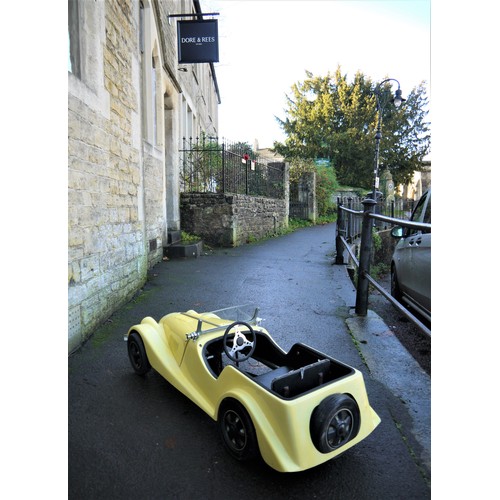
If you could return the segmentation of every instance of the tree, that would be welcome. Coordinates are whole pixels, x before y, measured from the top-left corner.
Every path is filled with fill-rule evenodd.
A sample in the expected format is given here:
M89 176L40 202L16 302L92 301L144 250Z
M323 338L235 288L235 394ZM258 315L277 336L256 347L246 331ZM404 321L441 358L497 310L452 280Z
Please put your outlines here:
M293 85L291 95L286 95L287 103L285 120L276 117L287 137L283 143L275 142L273 149L287 158L328 158L336 171L338 180L341 184L371 188L373 181L375 138L377 119L377 109L374 91L376 86L371 80L359 71L350 84L339 66L333 75L329 72L326 76L316 76L306 71L306 79ZM416 169L420 169L423 157L429 152L430 134L425 118L427 101L424 83L410 92L404 105L399 108L389 105L382 106L382 138L380 146L380 164L389 167L396 183L406 182ZM381 90L380 103L389 99L391 86L387 84Z

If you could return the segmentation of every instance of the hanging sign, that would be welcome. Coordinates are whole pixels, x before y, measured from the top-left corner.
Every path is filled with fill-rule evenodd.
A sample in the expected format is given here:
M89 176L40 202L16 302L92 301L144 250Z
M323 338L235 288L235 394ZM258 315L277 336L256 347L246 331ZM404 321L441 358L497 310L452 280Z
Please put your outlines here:
M217 20L191 20L187 21L178 21L178 63L202 63L219 62L218 37L218 27Z

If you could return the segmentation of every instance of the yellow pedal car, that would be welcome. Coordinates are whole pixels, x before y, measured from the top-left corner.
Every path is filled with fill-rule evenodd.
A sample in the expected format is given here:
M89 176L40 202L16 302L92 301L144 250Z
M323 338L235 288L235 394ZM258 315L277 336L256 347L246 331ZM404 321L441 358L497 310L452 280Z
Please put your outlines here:
M261 327L257 307L238 306L200 314L193 310L167 314L158 322L150 317L144 318L141 323L130 328L125 338L131 363L137 374L144 375L152 368L197 405L218 423L223 443L231 455L239 460L253 459L260 454L265 462L277 471L290 472L305 470L334 458L367 437L381 421L370 405L361 372L302 343L295 343L288 353L278 346L266 329Z

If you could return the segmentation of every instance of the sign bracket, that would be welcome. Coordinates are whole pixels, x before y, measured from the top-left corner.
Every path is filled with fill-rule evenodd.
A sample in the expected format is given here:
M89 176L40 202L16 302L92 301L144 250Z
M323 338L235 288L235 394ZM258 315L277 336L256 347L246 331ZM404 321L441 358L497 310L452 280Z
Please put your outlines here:
M188 17L217 16L220 14L218 13L194 13L192 14L170 14L169 13L168 18L175 18Z

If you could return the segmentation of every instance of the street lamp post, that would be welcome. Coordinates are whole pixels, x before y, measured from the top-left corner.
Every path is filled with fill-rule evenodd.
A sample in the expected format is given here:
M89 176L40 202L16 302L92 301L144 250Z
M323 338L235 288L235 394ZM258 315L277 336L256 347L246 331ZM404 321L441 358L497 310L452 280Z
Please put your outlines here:
M380 141L382 137L381 127L382 121L382 113L387 101L381 102L381 89L382 85L388 82L397 82L398 87L392 100L391 100L395 107L399 107L405 100L402 96L402 92L400 89L399 81L391 78L388 78L379 83L376 87L374 93L376 97L378 118L377 124L377 128L375 137L376 141L374 165L373 199L376 203L378 196L377 192L379 187L379 159Z

